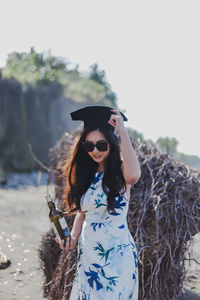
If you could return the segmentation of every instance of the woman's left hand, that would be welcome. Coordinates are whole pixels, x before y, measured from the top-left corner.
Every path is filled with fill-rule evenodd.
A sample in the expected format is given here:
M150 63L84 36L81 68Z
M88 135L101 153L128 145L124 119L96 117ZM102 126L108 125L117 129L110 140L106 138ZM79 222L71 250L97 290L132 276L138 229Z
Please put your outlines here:
M120 112L116 110L110 110L116 114L112 114L109 121L107 122L114 127L116 132L121 133L119 132L125 129L124 125L123 118Z

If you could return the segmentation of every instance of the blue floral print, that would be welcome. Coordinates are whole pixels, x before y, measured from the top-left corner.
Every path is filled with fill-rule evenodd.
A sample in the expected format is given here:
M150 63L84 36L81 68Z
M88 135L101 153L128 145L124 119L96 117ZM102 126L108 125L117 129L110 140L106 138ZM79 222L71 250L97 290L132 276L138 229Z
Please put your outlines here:
M113 247L107 250L104 249L100 242L97 242L97 245L99 246L94 247L94 250L99 250L98 255L101 256L101 259L105 258L105 263L106 263L110 252L115 248Z
M90 271L89 272L85 272L86 276L88 276L89 277L88 282L91 287L94 288L94 281L96 284L96 289L98 290L102 288L103 287L99 280L99 276L98 272L93 271L89 268Z
M123 224L117 228L121 229L125 228L125 225Z
M93 267L96 268L96 271L91 270L91 268L89 268L89 272L85 272L86 276L90 277L89 278L88 281L89 285L93 288L95 288L94 285L94 281L96 284L96 289L98 290L103 288L103 286L100 281L100 276L102 276L107 283L106 283L105 287L107 291L109 291L107 290L113 291L112 285L113 286L115 286L117 281L116 278L118 278L118 276L115 276L107 277L105 274L104 268L111 264L109 263L103 266L102 266L98 264L92 264Z
M102 194L98 194L97 197L99 198L95 199L96 208L103 206L107 206L105 202L104 204L102 201L103 196L104 198L104 193L100 193Z
M94 222L89 225L94 228L92 229L95 231L96 231L96 227L101 228L101 226L105 226L105 224L100 222L101 223L96 223Z
M78 242L78 265L71 293L70 300L138 300L138 274L137 253L134 241L129 231L127 223L128 201L125 194L119 196L114 198L115 213L111 213L107 211L107 195L103 192L102 184L103 172L99 172L95 174L94 180L89 188L81 200L81 208L85 213L85 219L82 226L82 230Z
M126 201L125 203L124 198L121 194L120 196L114 198L114 207L117 209L121 209L123 212L123 208L122 207L126 206Z
M94 178L93 184L95 185L96 184L101 180L103 172L99 172L95 174L96 176Z

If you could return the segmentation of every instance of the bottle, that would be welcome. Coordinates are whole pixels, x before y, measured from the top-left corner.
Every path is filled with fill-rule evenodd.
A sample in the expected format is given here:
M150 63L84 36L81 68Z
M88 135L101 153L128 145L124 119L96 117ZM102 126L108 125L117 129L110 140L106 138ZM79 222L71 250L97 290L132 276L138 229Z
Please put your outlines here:
M61 242L61 240L66 240L66 238L71 237L70 234L70 232L65 219L64 215L61 210L56 209L55 205L52 199L51 198L50 194L49 194L45 196L48 206L50 210L49 214L49 218L52 223L52 226L56 235L58 238L59 242Z

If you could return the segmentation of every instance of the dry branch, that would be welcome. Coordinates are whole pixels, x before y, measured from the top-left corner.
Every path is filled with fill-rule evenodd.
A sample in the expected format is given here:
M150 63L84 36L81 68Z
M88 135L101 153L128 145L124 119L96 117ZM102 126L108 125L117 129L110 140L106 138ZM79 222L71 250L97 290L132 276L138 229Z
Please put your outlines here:
M200 174L195 170L190 168L181 162L176 161L165 154L160 154L155 147L146 143L142 143L138 145L133 145L136 151L141 165L142 175L138 183L132 186L130 203L128 217L128 223L130 231L136 243L138 251L140 282L140 294L139 299L153 299L157 300L162 299L178 299L182 294L183 281L185 274L185 255L193 236L200 231ZM77 252L75 250L68 253L62 252L59 258L57 267L53 266L55 270L54 275L46 269L45 273L46 283L52 280L51 284L48 285L48 290L44 290L49 300L58 299L69 299L69 297L76 267L76 258ZM67 133L50 152L54 179L56 186L56 197L59 205L61 206L63 190L65 185L65 179L62 173L62 167L69 153L70 146L73 144L76 133L73 134ZM50 243L44 239L41 244L40 257L43 261L45 266L49 264L52 256L58 259L53 249L46 250L46 243ZM68 218L69 227L71 227L73 222L73 218ZM52 247L57 247L57 245L52 245Z

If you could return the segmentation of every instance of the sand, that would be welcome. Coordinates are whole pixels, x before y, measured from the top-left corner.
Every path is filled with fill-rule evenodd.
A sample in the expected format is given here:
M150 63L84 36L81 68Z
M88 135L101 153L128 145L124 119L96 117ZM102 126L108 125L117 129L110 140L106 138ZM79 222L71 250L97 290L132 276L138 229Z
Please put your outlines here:
M16 190L11 189L7 190L0 189L0 205L1 209L0 228L0 250L4 252L11 261L11 266L4 270L0 270L0 300L11 300L18 299L23 300L28 299L33 300L38 300L43 299L41 286L42 284L42 272L40 268L37 249L41 240L41 235L43 234L49 229L50 225L48 219L48 209L44 197L46 190L46 186L42 186L38 187L30 187Z
M11 261L11 265L6 270L0 270L0 300L39 300L44 299L42 295L42 271L39 264L38 251L39 244L41 240L41 236L50 228L50 224L48 220L48 209L44 197L46 190L46 186L34 187L28 187L17 190L11 189L0 189L0 206L1 210L0 217L0 251L4 252ZM193 262L188 267L188 273L184 285L187 290L183 299L186 300L200 300L200 266ZM200 235L196 235L193 250L193 255L192 257L200 261ZM53 186L51 186L50 190L53 195Z

